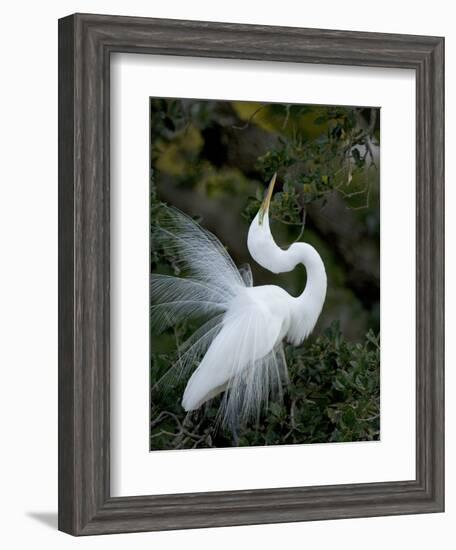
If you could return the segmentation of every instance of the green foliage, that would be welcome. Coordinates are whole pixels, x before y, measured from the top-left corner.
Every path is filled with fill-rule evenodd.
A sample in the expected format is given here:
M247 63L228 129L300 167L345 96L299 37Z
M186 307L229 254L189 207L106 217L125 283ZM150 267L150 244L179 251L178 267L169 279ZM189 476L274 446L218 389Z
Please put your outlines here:
M329 195L334 192L338 192L347 200L348 206L356 208L368 205L370 189L370 168L376 168L371 143L376 141L375 135L376 109L369 111L369 123L364 123L363 109L342 107L324 108L316 106L305 109L305 119L314 118L307 127L307 133L299 129L299 116L290 136L283 128L278 140L278 147L267 151L264 155L258 158L257 165L265 180L269 180L277 171L284 181L283 191L275 194L271 206L272 217L290 225L301 225L306 206L317 201L323 208ZM251 197L244 213L245 219L252 220L252 214L258 210L263 196ZM299 114L302 118L302 109Z
M323 335L297 348L286 346L286 352L290 381L284 389L283 402L273 400L257 422L240 427L238 446L363 441L379 439L380 422L379 413L379 366L380 354L379 339L372 331L368 332L364 343L348 343L342 336L338 323L334 322ZM231 433L227 429L217 428L214 423L220 400L215 399L201 410L188 415L181 410L180 401L185 382L177 380L173 384L166 380L166 391L160 391L157 386L152 393L151 412L151 449L168 449L231 446L233 442ZM153 354L152 379L157 381L166 371L171 359L167 354ZM174 337L179 341L183 334L174 333Z

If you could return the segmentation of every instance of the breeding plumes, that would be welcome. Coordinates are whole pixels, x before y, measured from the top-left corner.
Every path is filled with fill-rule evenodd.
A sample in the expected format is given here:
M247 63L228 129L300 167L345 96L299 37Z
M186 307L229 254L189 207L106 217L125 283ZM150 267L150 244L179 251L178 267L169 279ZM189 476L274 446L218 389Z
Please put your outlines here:
M265 198L249 229L247 245L251 256L258 264L274 273L291 272L300 262L306 267L307 283L302 295L295 297L276 285L254 286L249 265L238 269L219 240L189 217L175 208L167 208L154 236L173 257L184 276L180 277L155 274L151 276L152 320L153 329L159 331L190 318L201 318L202 324L180 348L180 354L171 372L178 376L188 376L192 368L198 365L189 379L182 398L182 406L187 412L199 409L204 403L223 392L219 414L219 421L232 426L258 415L271 398L280 399L288 376L283 344L284 339L296 346L300 345L313 329L320 314L326 296L327 280L323 260L312 246L301 242L295 243L285 250L276 245L270 230L269 207L276 178L274 174Z

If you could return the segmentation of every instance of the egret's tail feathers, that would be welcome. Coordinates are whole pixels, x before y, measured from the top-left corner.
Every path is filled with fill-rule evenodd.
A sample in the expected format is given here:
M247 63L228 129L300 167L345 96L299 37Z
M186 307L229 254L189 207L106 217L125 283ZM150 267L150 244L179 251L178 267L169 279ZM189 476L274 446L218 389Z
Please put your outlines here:
M236 376L226 382L215 387L207 386L203 392L197 388L205 380L200 370L197 374L196 370L192 385L188 385L183 397L182 404L185 411L193 411L199 408L205 403L225 391L220 407L218 421L227 426L240 424L251 419L258 420L260 411L267 408L270 399L277 401L281 401L283 397L283 385L288 381L288 373L282 345L279 345L265 357L246 367L242 376Z
M280 339L281 323L279 319L271 315L246 294L231 305L229 312L225 314L222 327L212 342L199 366L192 375L185 390L182 403L185 410L194 410L219 393L224 392L218 419L225 425L232 425L257 417L261 409L266 406L270 397L280 398L283 384L287 379L286 363Z
M224 394L219 413L221 423L228 426L238 426L247 421L251 420L259 422L261 410L266 410L271 400L281 402L283 398L283 388L288 380L288 372L282 344L278 344L266 357L256 361L247 368L244 376L234 378L230 384L229 391Z

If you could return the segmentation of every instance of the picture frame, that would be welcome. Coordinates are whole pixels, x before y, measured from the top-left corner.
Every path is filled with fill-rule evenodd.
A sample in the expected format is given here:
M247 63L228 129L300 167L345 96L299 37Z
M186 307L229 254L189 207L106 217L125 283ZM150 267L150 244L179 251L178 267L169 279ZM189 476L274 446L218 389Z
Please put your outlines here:
M59 407L59 529L73 535L85 535L271 523L437 512L444 511L444 96L444 39L439 37L417 36L248 25L81 14L75 14L59 20ZM111 497L110 492L110 159L110 55L115 52L180 56L413 69L416 74L416 480L182 494Z

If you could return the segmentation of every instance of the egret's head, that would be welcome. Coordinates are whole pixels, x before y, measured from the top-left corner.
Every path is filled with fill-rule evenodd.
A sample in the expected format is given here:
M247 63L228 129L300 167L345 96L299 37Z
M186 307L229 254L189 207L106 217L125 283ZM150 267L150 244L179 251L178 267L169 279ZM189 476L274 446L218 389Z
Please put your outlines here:
M247 243L248 249L252 257L259 265L275 273L282 272L281 259L284 251L276 244L271 233L269 221L269 208L276 180L277 174L275 173L272 178L262 204L249 229Z

